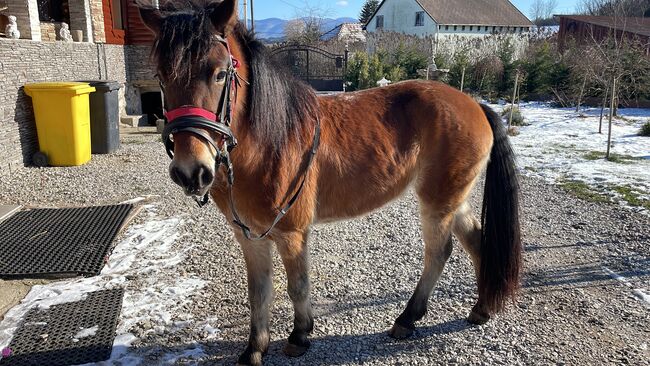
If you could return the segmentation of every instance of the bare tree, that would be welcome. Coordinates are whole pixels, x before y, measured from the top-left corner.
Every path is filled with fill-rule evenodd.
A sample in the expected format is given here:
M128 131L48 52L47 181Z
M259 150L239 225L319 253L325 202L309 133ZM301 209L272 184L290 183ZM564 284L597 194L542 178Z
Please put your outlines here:
M582 0L578 7L579 12L586 15L603 16L616 16L643 17L650 9L650 0Z
M558 0L534 0L531 5L530 12L533 21L536 25L541 26L544 22L552 18L556 9L558 5Z
M329 12L327 9L317 5L313 5L306 0L300 8L296 10L295 18L287 23L285 27L285 36L287 41L295 43L310 44L317 43L322 35L324 22Z

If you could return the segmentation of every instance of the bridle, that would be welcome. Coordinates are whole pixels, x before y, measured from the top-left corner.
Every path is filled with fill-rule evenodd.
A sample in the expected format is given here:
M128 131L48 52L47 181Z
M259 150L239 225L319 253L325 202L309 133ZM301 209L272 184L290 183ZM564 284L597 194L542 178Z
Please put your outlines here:
M237 212L233 195L234 171L230 153L237 145L237 141L231 128L233 100L236 105L238 88L242 82L249 84L236 72L240 65L239 61L233 56L226 38L219 35L214 35L215 40L225 45L229 54L229 63L226 73L225 83L218 108L217 113L195 106L182 106L170 111L165 110L164 84L160 82L164 110L167 123L162 133L162 139L169 157L173 159L174 155L174 135L182 132L194 134L214 148L216 154L214 158L216 173L222 165L226 167L230 204L233 217L233 223L239 227L248 240L261 240L268 236L278 223L288 212L300 196L306 181L306 176L312 164L320 143L320 121L317 116L312 146L309 152L308 161L300 183L296 192L279 211L270 227L260 235L253 234L248 226L243 223ZM209 201L209 191L202 197L193 197L200 207L204 207ZM222 140L222 144L216 143L208 131L216 133Z

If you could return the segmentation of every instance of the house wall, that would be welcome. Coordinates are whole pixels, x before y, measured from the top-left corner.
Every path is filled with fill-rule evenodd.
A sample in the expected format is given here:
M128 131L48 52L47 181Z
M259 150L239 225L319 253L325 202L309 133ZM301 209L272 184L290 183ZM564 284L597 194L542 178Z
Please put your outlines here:
M8 174L17 167L30 164L32 154L38 150L38 145L31 98L25 95L23 88L26 83L34 82L91 79L107 79L125 83L127 75L125 63L125 47L89 43L59 42L37 42L25 40L13 40L0 38L0 78L3 86L0 90L0 176ZM124 90L121 91L121 110L126 110Z
M411 34L421 36L433 35L436 31L436 24L430 16L425 12L423 26L415 26L416 17L416 13L420 11L424 11L420 5L415 0L386 0L366 28L368 32L373 32L377 31L376 24L376 17L384 15L384 27L380 30Z

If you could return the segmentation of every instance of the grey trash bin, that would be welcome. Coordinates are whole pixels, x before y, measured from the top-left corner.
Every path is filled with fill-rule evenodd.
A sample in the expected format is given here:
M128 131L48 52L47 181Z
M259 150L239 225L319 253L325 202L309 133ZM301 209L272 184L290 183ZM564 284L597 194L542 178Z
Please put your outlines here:
M90 94L91 143L91 150L93 154L108 154L117 150L120 146L119 133L119 94L120 84L115 81L91 80L85 80L85 82L96 88L96 92Z

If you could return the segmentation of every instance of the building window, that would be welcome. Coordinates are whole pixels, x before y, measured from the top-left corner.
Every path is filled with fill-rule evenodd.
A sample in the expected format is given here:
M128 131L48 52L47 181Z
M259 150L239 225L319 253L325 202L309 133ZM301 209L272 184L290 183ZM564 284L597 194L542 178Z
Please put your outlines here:
M456 26L455 25L453 30L456 31L457 31L458 27Z
M418 11L420 12L416 12L416 15L415 26L424 26L424 12L422 11Z
M121 30L125 30L124 14L125 4L123 4L123 0L110 0L111 6L111 12L113 25L113 29Z
M460 30L465 31L465 28L467 27L463 26L462 25L462 29Z
M473 31L473 26L470 26L470 31Z
M37 3L38 7L39 19L40 21L49 22L62 22L68 20L69 16L67 6L64 6L64 0L38 0Z
M445 27L445 31L446 29L448 32L449 28L449 25L446 25Z
M384 16L382 15L378 15L376 19L376 28L379 29L383 28L384 26Z

